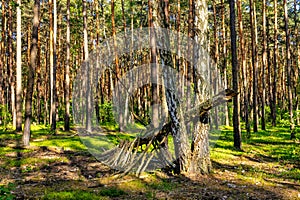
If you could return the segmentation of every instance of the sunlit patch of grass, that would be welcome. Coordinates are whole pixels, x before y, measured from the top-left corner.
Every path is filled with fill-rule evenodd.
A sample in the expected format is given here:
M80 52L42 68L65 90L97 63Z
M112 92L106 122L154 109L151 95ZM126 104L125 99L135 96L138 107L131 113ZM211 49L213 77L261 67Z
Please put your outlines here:
M18 153L28 153L34 151L31 149L24 149L14 148L6 146L4 147L0 147L0 157L4 156L8 158L11 157L16 157Z
M288 169L285 171L281 172L278 176L285 179L291 179L298 180L299 182L300 178L300 169L296 168L291 168L293 169Z
M127 191L145 191L147 187L146 183L139 179L134 179L136 180L132 180L124 182L118 185L120 189Z
M58 162L68 162L68 159L65 157L44 158L29 157L26 158L14 159L7 160L5 167L5 168L18 167L24 169L24 172L29 171L34 171L39 169L39 166L43 166L47 165L51 163Z
M101 200L110 199L107 197L99 196L98 194L86 191L76 190L74 190L72 191L51 192L47 192L43 198L42 199L46 200L50 200L54 199L59 200L66 200L64 199L73 200L81 199L84 200Z
M231 173L235 173L236 177L249 183L250 184L260 184L272 186L274 183L267 180L268 179L284 180L299 181L300 179L300 171L297 167L300 163L299 159L300 155L300 146L296 141L290 140L290 133L287 127L275 127L277 128L268 127L267 131L260 131L256 133L251 133L250 139L243 138L242 146L243 150L242 152L238 151L233 148L233 131L228 131L229 127L225 127L221 134L217 138L216 133L212 133L213 141L211 147L211 158L214 163L217 163L217 169L221 170L222 169Z
M51 146L62 147L67 150L71 150L84 151L86 150L86 146L83 144L78 136L70 137L58 137L53 136L55 137L45 140L41 141L37 141L31 142L31 145L38 146Z

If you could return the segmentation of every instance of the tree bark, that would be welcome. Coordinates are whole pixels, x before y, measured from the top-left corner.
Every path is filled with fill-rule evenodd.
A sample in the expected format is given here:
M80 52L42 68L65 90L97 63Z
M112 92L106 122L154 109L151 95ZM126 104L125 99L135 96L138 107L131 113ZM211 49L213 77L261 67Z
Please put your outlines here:
M253 122L253 131L256 132L258 131L258 118L257 114L258 110L257 103L257 94L258 86L257 82L258 64L257 54L258 56L257 47L257 35L256 16L256 11L255 4L253 0L250 0L250 17L251 31L252 51L252 61L253 75L252 79L253 79Z
M49 0L49 13L50 33L50 41L49 39L50 45L50 116L51 130L54 131L56 130L56 29L56 0Z
M155 1L153 5L150 0L148 0L149 14L149 19L150 35L150 39L151 59L150 65L151 69L151 89L152 103L151 101L152 107L152 116L151 118L152 124L156 129L159 125L159 118L158 103L158 99L159 93L157 84L158 82L157 56L156 47L155 31L154 27L153 16L153 11L156 18L156 16L158 12L158 9L157 11L158 6L155 6Z
M295 133L295 127L293 115L293 97L292 92L293 88L292 83L292 71L290 49L290 36L288 24L289 20L287 6L287 0L284 0L284 13L285 25L286 43L286 60L287 76L288 94L288 104L289 104L288 108L289 112L290 122L291 139L295 139L296 138Z
M274 52L273 59L274 57L273 64L274 68L273 73L274 73L273 75L272 100L271 105L272 105L271 109L272 121L272 126L276 126L276 122L277 100L277 70L278 72L277 68L278 50L278 32L277 13L277 0L274 0Z
M228 85L227 80L227 45L226 32L225 15L225 5L224 0L221 0L222 8L221 12L222 18L222 31L223 49L223 54L222 52L223 59L223 63L222 70L223 76L224 86L226 89ZM225 118L225 125L228 126L229 126L229 117L228 106L226 102L224 106Z
M244 101L244 107L245 119L247 136L250 137L250 128L249 117L249 113L248 90L247 67L246 64L245 41L244 38L243 27L242 12L241 1L239 0L236 1L237 5L238 13L239 29L240 47L240 54L242 66L241 68L242 70L243 83Z
M69 131L70 129L70 76L69 78L70 74L70 0L67 0L67 42L66 47L67 45L67 50L65 72L65 93L64 91L65 99L65 114L64 127L65 131Z
M235 2L234 0L230 0L230 22L231 44L232 64L232 78L233 90L235 91L239 91L239 69L237 57L236 40L235 19ZM233 98L233 102L234 106L233 111L233 117L234 137L234 147L240 150L241 150L241 141L240 118L240 112L239 95L237 95L237 96Z
M17 10L17 30L16 28L17 36L17 46L16 65L17 66L16 73L16 110L17 114L16 125L16 131L21 133L22 129L22 83L22 41L21 36L22 38L21 27L21 0L18 0L17 3L18 3Z
M24 146L28 146L31 144L29 143L30 137L30 129L32 114L32 101L33 91L35 72L36 65L37 51L38 32L39 20L39 14L40 2L39 0L35 0L34 5L34 14L32 32L32 39L30 51L31 55L30 56L30 64L28 72L27 81L27 89L25 107L25 121L23 137L23 142Z
M263 62L262 71L262 97L261 101L262 105L262 109L261 126L262 130L266 130L265 115L265 107L266 95L265 72L267 68L267 43L266 26L266 0L263 0L262 5L263 3L263 26L262 24L263 32L263 47L262 64Z

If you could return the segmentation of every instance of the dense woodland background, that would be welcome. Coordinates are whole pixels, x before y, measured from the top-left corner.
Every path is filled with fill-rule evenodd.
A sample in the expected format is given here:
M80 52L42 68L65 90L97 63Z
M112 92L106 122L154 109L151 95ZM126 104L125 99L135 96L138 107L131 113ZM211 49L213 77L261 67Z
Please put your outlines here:
M11 123L18 131L22 131L22 124L26 120L24 132L29 133L30 124L29 119L36 124L51 124L51 129L56 130L56 121L65 121L65 130L69 130L72 119L71 110L72 84L75 76L82 63L97 46L102 41L128 29L133 29L151 26L151 15L149 15L149 6L152 2L142 1L50 1L8 1L2 0L1 5L2 12L1 19L0 97L1 113L1 125L6 126ZM232 88L239 91L239 100L235 104L237 112L232 112L234 106L230 104L212 110L214 120L212 126L231 125L238 114L237 120L243 122L241 127L246 129L249 138L251 132L257 132L259 127L265 131L267 122L275 126L279 123L289 125L291 130L291 138L295 138L295 124L299 124L299 72L300 49L299 44L299 1L276 0L272 1L241 1L231 2L231 9L235 14L236 20L229 17L230 9L227 1L207 1L209 26L207 34L209 48L211 56L217 65L225 88ZM99 89L98 112L99 122L113 122L111 99L113 87L113 83L127 71L134 67L151 61L153 52L149 50L136 51L133 55L116 58L114 65L115 71L107 70L100 79ZM168 9L167 24L169 29L185 34L193 38L196 33L194 28L195 10L195 1L179 1L162 1L163 7ZM154 98L153 87L146 86L136 91L136 113L145 123L149 123L149 108ZM193 81L193 68L189 68L185 62L173 55L174 67ZM237 70L233 70L232 60L237 50ZM239 132L240 123L235 122L235 132ZM230 22L235 22L234 29L230 29ZM238 36L230 35L235 28ZM154 12L161 12L154 5ZM236 45L231 42L237 37ZM128 61L134 59L134 65ZM234 145L239 148L239 144Z

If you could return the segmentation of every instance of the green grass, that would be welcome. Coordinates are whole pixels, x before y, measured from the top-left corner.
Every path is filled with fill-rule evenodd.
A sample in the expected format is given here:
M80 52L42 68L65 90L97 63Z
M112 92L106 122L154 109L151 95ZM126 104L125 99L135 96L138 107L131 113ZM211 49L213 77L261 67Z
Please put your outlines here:
M42 199L47 200L57 199L58 200L63 200L67 199L70 200L76 200L80 199L85 200L104 200L112 198L116 198L126 194L126 192L120 189L113 187L109 187L111 188L102 188L101 190L97 191L76 190L58 191L46 191L45 194Z
M61 192L54 192L46 193L46 195L41 199L48 200L54 200L52 199L61 200L66 200L64 199L72 200L76 200L80 199L85 200L100 200L109 199L107 198L94 193L83 191L63 191Z
M267 127L267 131L260 131L256 133L251 133L251 137L247 139L245 131L242 132L243 141L242 146L243 151L237 151L233 146L233 128L229 127L222 127L221 131L214 131L209 134L210 139L211 159L214 167L212 173L214 175L221 172L234 173L233 176L247 185L254 185L258 182L275 187L277 183L287 181L299 184L300 176L300 144L299 139L290 140L290 135L289 128L285 126L271 127ZM183 186L178 183L175 183L166 178L159 177L153 173L146 173L147 178L130 180L115 184L108 177L108 181L102 185L108 185L108 187L100 187L95 190L84 187L68 187L57 190L54 186L47 186L43 189L36 188L41 194L41 199L98 199L123 198L135 192L145 194L146 199L154 199L156 194L172 192ZM48 126L38 125L32 127L32 132L31 145L39 147L56 147L73 152L79 152L96 151L99 146L109 149L116 145L123 139L132 140L137 134L118 133L116 128L109 124L109 135L96 137L82 136L80 137L73 132L72 133L64 132L60 127L54 136ZM34 149L28 149L20 148L16 145L21 139L22 135L16 133L10 129L4 129L0 127L0 169L9 170L16 168L20 169L20 174L34 173L47 166L64 163L66 166L70 161L70 157L62 154L58 154L52 157L40 157L36 154ZM172 136L168 138L170 146L170 152L174 151ZM7 187L3 184L0 188L5 192ZM298 126L296 136L299 138L299 128ZM224 176L222 181L228 181L226 176ZM265 179L271 179L275 182L268 181ZM103 178L99 178L100 184ZM80 173L79 177L84 177ZM4 193L8 195L11 193Z
M254 179L259 180L266 178L291 179L289 180L299 181L300 175L299 165L300 151L299 140L290 140L290 133L288 127L279 127L274 128L272 127L268 127L267 131L260 131L256 133L251 133L251 139L246 139L246 133L242 131L243 140L242 147L243 151L238 151L233 148L233 133L230 127L225 127L221 133L211 133L211 138L215 138L211 142L211 158L217 165L226 166L239 175L240 178L246 180Z

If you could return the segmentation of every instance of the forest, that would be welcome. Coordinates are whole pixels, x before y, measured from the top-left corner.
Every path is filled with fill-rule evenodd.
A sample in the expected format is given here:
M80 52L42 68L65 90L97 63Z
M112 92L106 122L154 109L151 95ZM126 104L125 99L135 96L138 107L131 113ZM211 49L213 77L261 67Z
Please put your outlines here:
M300 0L92 0L1 0L0 39L0 199L296 199L300 198L300 17Z

